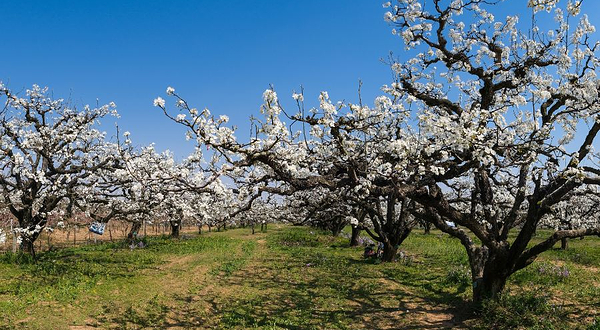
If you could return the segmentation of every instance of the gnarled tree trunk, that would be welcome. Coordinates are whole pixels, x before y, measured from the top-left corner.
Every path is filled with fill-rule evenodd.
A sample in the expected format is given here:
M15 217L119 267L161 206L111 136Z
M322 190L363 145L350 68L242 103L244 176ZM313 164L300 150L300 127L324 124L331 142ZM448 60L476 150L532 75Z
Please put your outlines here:
M29 228L30 230L38 227L42 229L38 230L32 230L32 232L26 236L21 235L21 243L19 244L19 248L20 252L30 254L34 259L36 255L34 243L40 235L42 230L45 226L47 222L47 219L39 216L40 215L31 216L31 209L26 209L21 212L16 214L13 211L13 215L19 215L18 220L20 228Z
M478 305L487 299L496 299L504 289L507 279L513 272L513 267L507 262L506 253L499 254L491 251L484 246L473 249L469 257L472 275L473 302Z
M393 244L388 242L383 242L384 248L383 253L381 258L382 262L390 262L394 261L394 259L397 253L398 249L398 245Z
M132 243L134 243L137 238L140 228L141 230L142 223L138 221L134 222L133 222L128 234L127 235L127 242L131 244Z

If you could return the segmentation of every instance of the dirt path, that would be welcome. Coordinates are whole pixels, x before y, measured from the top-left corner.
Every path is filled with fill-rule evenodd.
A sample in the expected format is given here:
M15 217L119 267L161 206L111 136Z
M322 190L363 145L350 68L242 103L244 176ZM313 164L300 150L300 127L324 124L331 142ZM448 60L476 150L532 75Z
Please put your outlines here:
M221 317L221 310L227 302L234 299L239 292L241 285L228 283L231 276L221 270L223 267L227 271L227 264L239 257L240 262L246 264L247 260L254 260L257 254L261 254L266 241L260 238L257 242L257 249L252 255L244 257L242 249L244 242L254 240L260 236L236 235L230 239L236 240L231 249L222 253L216 252L214 256L208 257L204 254L179 257L170 257L161 268L161 274L165 274L159 282L168 299L168 311L164 327L170 329L207 328L212 328L217 326ZM246 272L245 266L234 271L234 273ZM227 235L224 233L213 233L214 236Z
M228 236L234 243L225 251L203 252L180 255L167 255L159 266L147 269L142 272L145 279L134 291L147 290L146 301L133 308L138 315L136 321L145 326L152 326L151 320L155 317L160 329L203 329L229 327L242 329L255 325L267 325L270 318L293 318L308 314L304 326L322 328L309 315L343 315L345 323L350 319L353 329L460 329L460 323L454 322L452 311L448 306L433 304L410 293L412 289L382 277L371 295L359 298L349 297L339 301L328 296L320 297L326 289L317 282L320 274L280 251L270 249L264 233L250 234L244 232L208 234L215 237ZM123 322L113 315L111 321L101 318L98 323L105 328L120 328ZM112 314L132 312L121 302L121 307L114 307ZM405 292L403 297L392 297L389 292ZM339 302L331 304L319 302L323 299L332 299ZM380 296L387 296L387 303L376 300ZM79 326L71 329L93 329L88 326ZM243 249L251 246L253 250L249 253ZM357 288L357 282L350 286ZM95 323L85 321L89 325Z

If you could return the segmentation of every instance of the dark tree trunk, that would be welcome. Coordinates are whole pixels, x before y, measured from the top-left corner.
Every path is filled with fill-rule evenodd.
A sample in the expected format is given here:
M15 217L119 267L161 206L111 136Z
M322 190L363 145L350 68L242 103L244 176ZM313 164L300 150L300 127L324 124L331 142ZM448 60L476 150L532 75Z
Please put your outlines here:
M390 262L394 261L394 259L401 244L409 235L412 230L412 227L405 227L398 230L395 234L390 240L384 241L384 249L382 257L382 262Z
M505 258L497 254L491 254L487 247L480 247L475 250L470 258L473 283L473 301L476 305L480 305L485 299L496 299L504 289L506 282L511 273Z
M40 235L47 222L47 219L37 216L30 217L30 211L23 211L21 217L17 217L18 223L21 228L34 228L38 226L42 228L40 231L36 231L26 237L22 237L22 240L19 246L20 252L29 254L35 258L35 247L34 243Z
M343 228L344 227L340 228L339 226L336 227L332 229L332 234L334 237L338 237L340 234Z
M382 206L380 200L375 201L375 206L378 211L370 214L369 215L374 226L374 229L377 235L373 234L366 226L365 229L370 236L377 241L383 244L383 251L381 258L381 262L392 262L395 258L399 247L408 236L416 223L409 220L410 210L415 208L414 203L403 197L399 199L395 193L391 193L386 196L386 205ZM400 208L398 209L398 202L400 202Z
M171 227L171 237L174 238L179 238L180 236L181 224L181 220L177 220L179 221L170 221Z
M568 238L562 238L561 241L561 248L562 250L566 250L568 247Z
M430 234L431 227L431 223L427 221L425 221L423 222L424 230L424 234Z
M352 226L352 232L350 241L350 245L351 247L355 247L360 245L360 240L359 242L360 237L360 233L361 231L360 227L356 226Z
M503 290L506 284L507 278L500 274L490 274L477 281L473 282L473 302L478 305L482 303L486 299L496 299Z
M381 262L390 262L394 261L394 259L401 244L408 236L412 230L412 227L406 228L407 227L400 229L396 232L390 233L382 231L381 230L378 232L379 236L374 235L367 227L366 232L375 240L383 244L383 252L381 256Z
M322 227L323 229L331 231L332 235L335 237L339 236L343 229L347 224L348 223L345 219L344 217L340 217L338 216L325 223Z
M255 232L255 225L253 221L251 224L252 235L253 234L254 236Z
M134 222L131 227L127 236L127 242L130 243L134 243L137 238L139 231L140 230L142 225L141 222Z
M397 253L398 248L397 245L396 245L389 243L385 243L384 241L384 248L383 253L381 259L382 262L390 262L394 261L394 259Z
M20 250L22 253L26 253L30 255L31 255L34 259L36 255L35 250L34 241L26 239L23 239L20 245Z

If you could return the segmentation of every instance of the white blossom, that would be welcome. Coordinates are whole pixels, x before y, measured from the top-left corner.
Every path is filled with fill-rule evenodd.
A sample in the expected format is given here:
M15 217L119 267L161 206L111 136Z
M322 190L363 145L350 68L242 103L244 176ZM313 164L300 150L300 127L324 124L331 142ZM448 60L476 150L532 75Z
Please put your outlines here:
M165 106L165 100L160 97L156 97L153 102L154 106L164 108Z

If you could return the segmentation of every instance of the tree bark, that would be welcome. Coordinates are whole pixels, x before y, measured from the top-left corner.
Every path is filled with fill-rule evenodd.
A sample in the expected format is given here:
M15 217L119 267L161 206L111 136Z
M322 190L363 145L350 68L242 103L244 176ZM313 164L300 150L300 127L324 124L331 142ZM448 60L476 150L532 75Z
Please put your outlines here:
M566 250L568 247L568 238L562 238L561 241L561 248L562 250Z
M497 299L504 288L508 277L498 273L493 274L488 274L477 280L473 282L473 302L477 305L481 304L484 300L489 299Z
M355 247L360 245L360 241L359 241L361 229L357 226L352 226L352 233L350 241L350 245L351 247Z
M394 261L394 259L397 253L398 248L397 245L389 244L391 243L385 243L384 241L384 248L381 260L383 262L390 262Z
M493 253L486 247L474 248L470 254L469 259L471 267L473 284L473 301L476 305L480 305L485 299L497 299L504 288L508 277L513 273L513 269L507 261L505 253Z
M178 238L180 237L181 221L179 220L177 221L170 221L171 227L171 237L174 238Z
M34 241L26 240L28 239L23 239L21 243L20 244L20 250L22 253L26 253L30 255L35 259L36 255L35 250Z
M31 216L31 209L27 209L18 214L12 213L17 219L20 228L30 228L41 227L40 231L35 231L26 237L22 237L22 241L19 245L19 250L23 253L27 253L35 258L35 253L36 249L34 244L39 237L47 222L47 219L38 215L34 216ZM41 249L41 241L40 243L40 251Z
M424 230L424 234L426 235L430 234L431 227L431 223L427 221L425 221L423 222Z
M140 230L142 225L141 222L133 222L128 234L127 235L127 242L130 243L134 243L137 238L139 231Z

